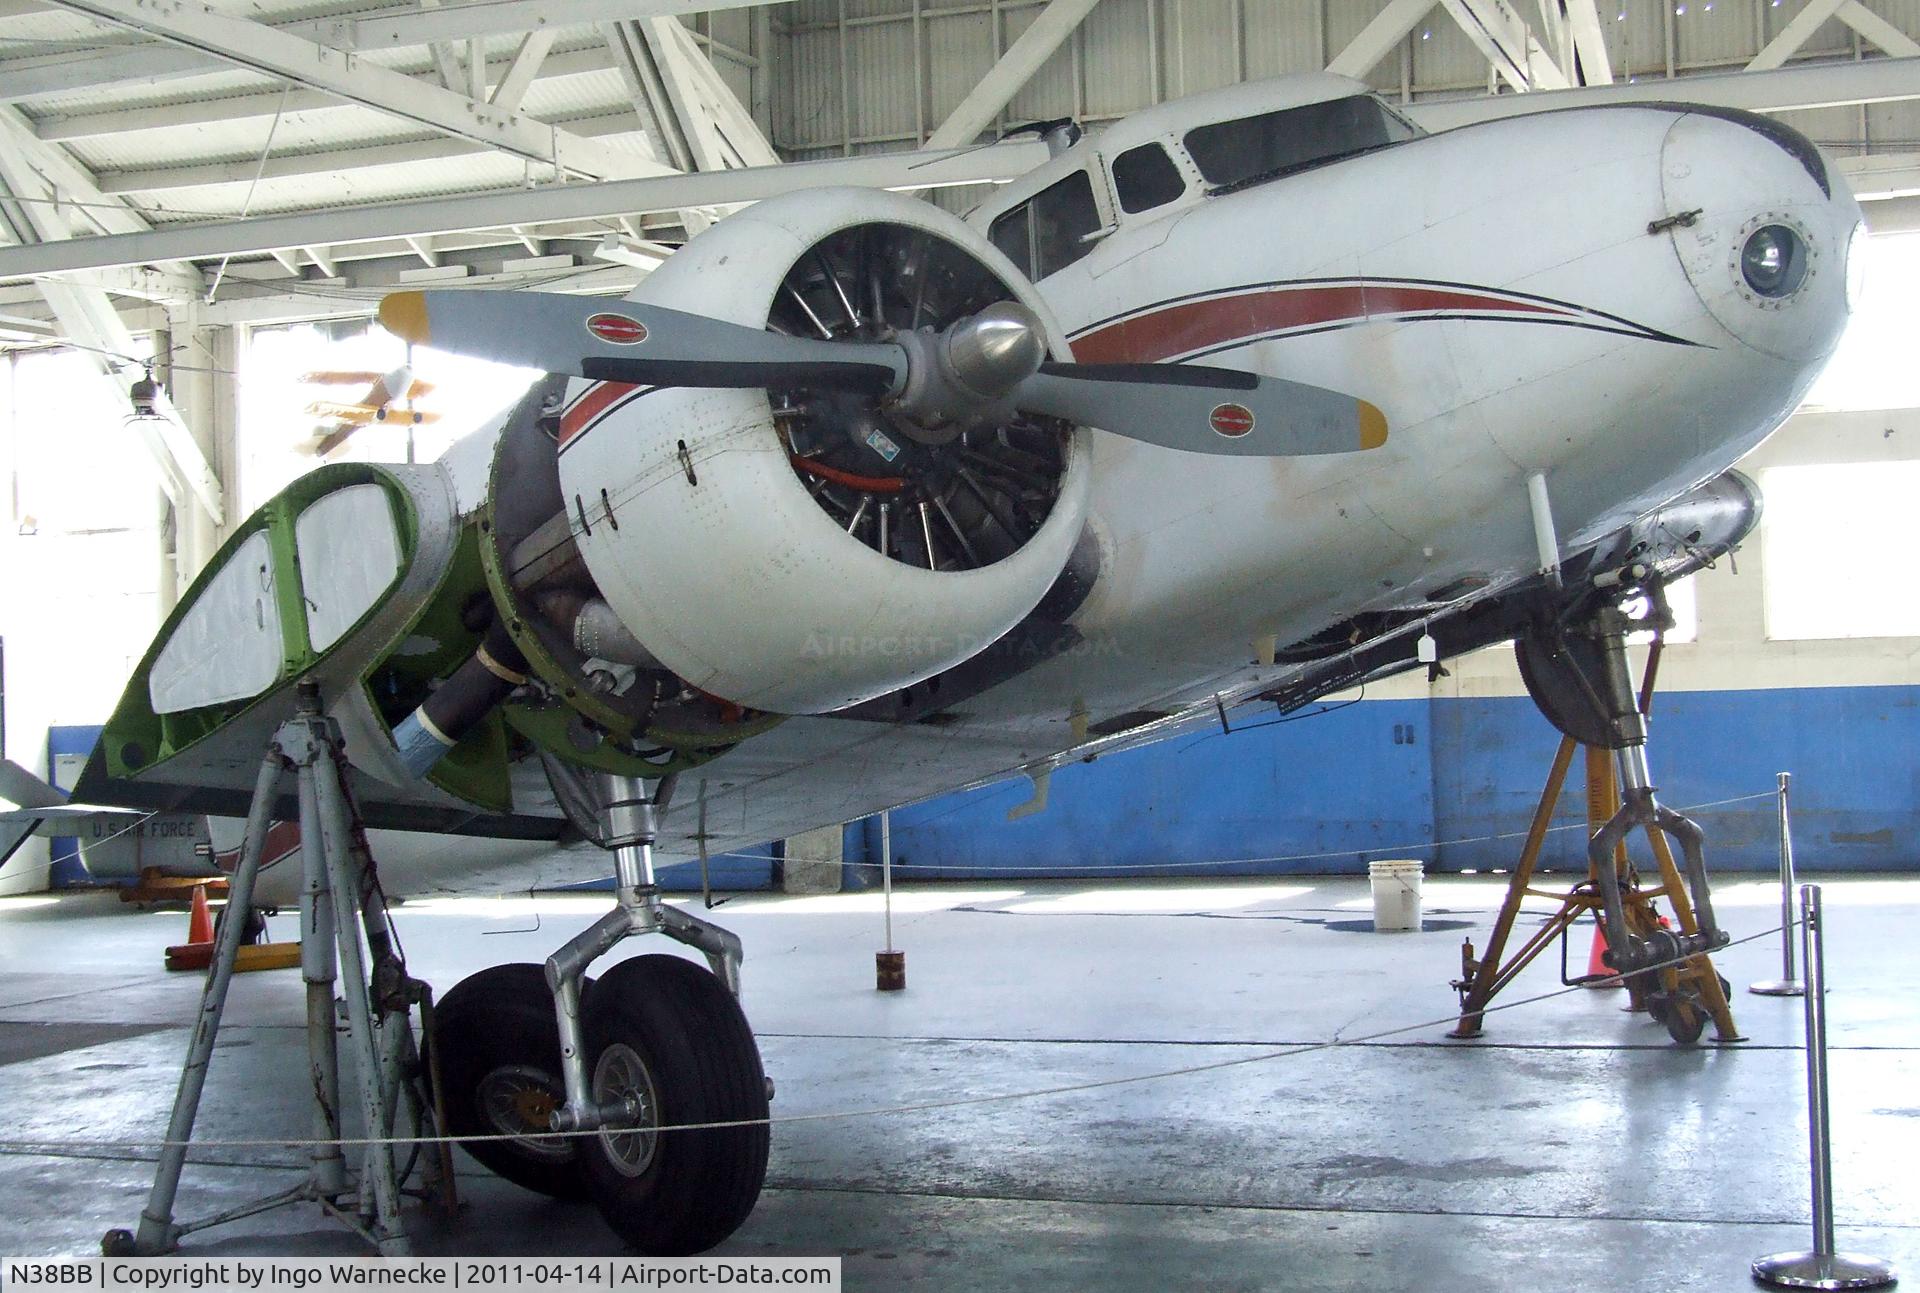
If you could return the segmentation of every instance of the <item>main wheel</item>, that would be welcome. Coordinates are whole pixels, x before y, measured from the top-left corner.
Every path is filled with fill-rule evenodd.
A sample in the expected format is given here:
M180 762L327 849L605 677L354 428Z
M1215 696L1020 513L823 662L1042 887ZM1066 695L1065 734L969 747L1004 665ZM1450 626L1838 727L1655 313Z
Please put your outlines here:
M535 1137L549 1130L549 1115L566 1102L553 998L540 964L512 963L489 967L459 982L438 1001L435 1011L437 1056L450 1132L458 1137L513 1135L513 1140L462 1140L462 1146L480 1163L514 1184L560 1199L585 1199L588 1194L579 1139Z
M767 1118L768 1091L759 1053L743 1012L719 979L701 966L671 955L649 955L620 962L600 978L584 1004L592 1098L601 1106L626 1101L637 1116L631 1129L610 1129L583 1143L582 1157L595 1202L610 1226L626 1243L645 1255L674 1256L701 1252L728 1237L752 1211L764 1178L770 1137L767 1124L691 1131L652 1131L655 1127Z

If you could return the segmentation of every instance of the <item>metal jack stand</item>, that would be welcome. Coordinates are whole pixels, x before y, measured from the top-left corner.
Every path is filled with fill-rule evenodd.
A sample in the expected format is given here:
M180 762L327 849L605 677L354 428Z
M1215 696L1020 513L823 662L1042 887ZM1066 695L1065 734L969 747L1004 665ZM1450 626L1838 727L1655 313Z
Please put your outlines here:
M552 1116L552 1129L565 1133L635 1125L644 1115L633 1098L604 1106L597 1101L587 1074L581 1015L581 979L589 965L628 937L657 931L703 952L714 972L737 998L743 949L740 940L732 933L663 902L654 877L652 847L658 832L658 815L672 795L673 777L663 779L649 798L644 782L634 777L601 772L596 781L600 843L615 854L617 906L554 953L546 963L546 978L554 994L567 1100Z
M1710 1016L1719 1042L1742 1041L1727 1004L1726 989L1707 955L1728 941L1715 925L1698 825L1656 801L1646 762L1647 717L1658 660L1657 642L1642 690L1634 691L1623 646L1634 622L1609 605L1596 614L1584 654L1600 675L1588 689L1596 711L1605 715L1607 748L1586 747L1589 835L1587 881L1566 892L1545 892L1529 887L1578 741L1564 735L1484 956L1475 958L1470 941L1463 948L1463 975L1453 983L1461 998L1461 1016L1451 1036L1464 1039L1480 1036L1486 1007L1531 961L1589 911L1602 921L1608 946L1607 961L1627 979L1635 1008L1646 1007L1682 1043L1696 1040ZM1526 896L1558 899L1560 907L1509 961L1501 959ZM1643 888L1625 846L1635 827L1643 828L1662 877L1659 887ZM1663 925L1654 903L1664 897L1673 909L1677 931ZM1680 841L1687 866L1684 877L1666 840L1669 834ZM1657 971L1657 980L1642 975L1648 968L1685 957L1685 964ZM1598 981L1611 975L1567 979L1568 983Z
M385 1257L411 1254L399 1206L410 1168L396 1168L394 1139L403 1111L415 1130L430 1125L431 1114L411 1082L419 1066L409 1010L427 999L426 986L407 977L344 780L339 728L321 709L317 687L305 682L299 686L297 714L279 728L257 774L241 857L231 883L230 911L245 912L251 900L282 777L291 769L296 778L304 886L301 919L309 1062L314 1100L310 1172L299 1186L207 1218L176 1223L174 1205L245 922L222 921L153 1186L136 1231L109 1230L101 1245L108 1257L171 1253L186 1234L295 1203L312 1201L363 1236ZM334 985L340 979L367 1144L356 1183L351 1180L341 1146L340 1091ZM443 1158L426 1157L427 1186L452 1179Z
M1835 1251L1827 1068L1822 909L1820 886L1810 885L1800 888L1801 933L1806 971L1804 1011L1805 1015L1813 1230L1814 1246L1810 1251L1779 1253L1756 1260L1750 1268L1756 1281L1783 1287L1834 1290L1882 1287L1896 1282L1895 1269L1888 1261Z
M1782 975L1780 979L1753 983L1748 990L1754 994L1768 996L1802 996L1807 989L1798 979L1795 966L1794 907L1795 872L1788 801L1791 780L1789 772L1779 772L1778 777L1778 810L1782 929Z

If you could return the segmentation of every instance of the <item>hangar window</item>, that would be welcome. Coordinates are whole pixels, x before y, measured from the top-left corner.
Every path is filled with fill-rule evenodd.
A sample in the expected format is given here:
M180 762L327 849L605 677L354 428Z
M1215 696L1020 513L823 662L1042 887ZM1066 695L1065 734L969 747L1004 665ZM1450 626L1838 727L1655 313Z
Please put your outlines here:
M1920 489L1920 460L1777 467L1762 476L1765 623L1768 637L1777 640L1920 636L1920 570L1912 562L1912 501ZM1846 578L1834 578L1836 558L1844 555Z
M990 226L990 240L1032 279L1041 279L1069 265L1086 254L1103 227L1088 174L1081 169L1044 190L1027 203L1001 215Z
M1121 208L1128 213L1144 212L1173 201L1185 192L1185 183L1173 161L1160 144L1145 144L1119 154L1112 163L1112 173Z
M1376 99L1362 95L1316 103L1271 113L1198 127L1185 136L1184 145L1214 192L1242 187L1413 138L1419 131Z

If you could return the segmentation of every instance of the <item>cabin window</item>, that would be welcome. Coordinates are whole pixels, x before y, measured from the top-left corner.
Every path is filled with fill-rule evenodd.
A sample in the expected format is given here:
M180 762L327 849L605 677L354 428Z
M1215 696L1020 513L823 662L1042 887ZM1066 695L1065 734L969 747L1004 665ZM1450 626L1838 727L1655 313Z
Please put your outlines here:
M1122 153L1112 162L1112 173L1121 207L1127 213L1144 212L1173 201L1184 194L1185 183L1175 164L1160 144L1145 144Z
M995 218L990 227L990 241L1026 275L1032 278L1031 221L1029 204L1023 204Z
M990 241L1031 278L1039 280L1065 267L1091 251L1091 239L1103 228L1088 174L1082 169L1044 190L1028 202L994 219L989 229Z
M1183 142L1205 179L1218 190L1275 178L1319 164L1371 150L1415 137L1416 129L1371 96L1354 96L1196 128L1186 135Z

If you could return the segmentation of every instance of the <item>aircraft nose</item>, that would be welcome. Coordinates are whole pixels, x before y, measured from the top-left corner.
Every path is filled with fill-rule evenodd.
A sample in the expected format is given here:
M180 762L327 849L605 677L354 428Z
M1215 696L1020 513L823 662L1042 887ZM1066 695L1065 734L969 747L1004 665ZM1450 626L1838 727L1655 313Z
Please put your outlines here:
M1755 114L1723 109L1692 109L1674 119L1660 153L1665 213L1648 232L1667 232L1689 281L1708 313L1743 345L1797 364L1822 359L1837 345L1851 306L1850 265L1864 230L1859 208L1839 177L1811 141L1783 124Z

